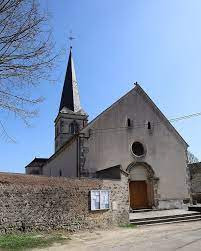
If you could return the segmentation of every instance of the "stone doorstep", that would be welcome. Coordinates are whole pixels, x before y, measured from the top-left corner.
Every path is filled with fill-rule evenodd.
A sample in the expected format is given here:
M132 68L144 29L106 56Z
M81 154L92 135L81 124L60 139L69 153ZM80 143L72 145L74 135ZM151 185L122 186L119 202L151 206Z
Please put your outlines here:
M189 211L182 209L167 209L165 210L154 210L142 212L132 213L130 213L130 220L135 220L147 218L154 218L158 217L173 216L190 215L188 214L199 213L195 211Z
M133 223L129 223L132 224L139 226L137 227L150 226L160 225L169 224L184 223L192 222L196 222L201 221L201 219L183 219L185 220L181 220L175 221L177 220L173 221L174 220L170 221L160 222L156 223L158 222L147 224L140 224L142 225L138 224L140 225Z
M136 221L147 220L167 219L175 218L184 217L200 216L201 216L201 213L197 212L189 212L191 213L182 214L168 215L162 216L146 217L140 218L130 219L130 222Z
M141 225L145 225L159 223L169 223L186 221L190 221L201 220L201 214L199 213L194 213L192 214L179 215L169 216L158 217L150 218L146 218L135 220L131 220L130 223L132 224Z
M189 211L192 211L201 212L201 204L199 204L195 205L189 206Z

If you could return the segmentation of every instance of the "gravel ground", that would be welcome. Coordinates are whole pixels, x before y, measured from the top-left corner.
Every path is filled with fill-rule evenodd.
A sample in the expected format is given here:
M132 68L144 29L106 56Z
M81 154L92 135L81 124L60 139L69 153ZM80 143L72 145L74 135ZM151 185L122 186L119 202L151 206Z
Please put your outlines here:
M151 226L145 226L137 227L133 229L125 228L118 228L110 230L104 231L85 232L79 233L72 235L72 239L64 245L56 245L52 247L45 249L38 249L36 250L51 251L62 251L66 250L71 251L86 251L107 251L105 250L125 251L138 250L136 251L145 250L149 251L168 250L175 250L184 251L188 250L190 251L201 250L201 221L196 222L181 223L171 224L167 224Z

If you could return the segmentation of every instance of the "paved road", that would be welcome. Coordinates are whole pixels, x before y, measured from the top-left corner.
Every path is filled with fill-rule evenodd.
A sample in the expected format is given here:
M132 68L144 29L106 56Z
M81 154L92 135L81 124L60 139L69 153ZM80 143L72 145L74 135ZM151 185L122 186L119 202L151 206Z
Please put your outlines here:
M201 251L201 220L200 222L182 223L172 224L168 224L153 226L148 226L138 227L134 229L123 228L119 228L108 231L96 231L92 233L86 232L73 235L71 241L64 245L57 245L53 247L46 249L41 249L44 251L46 250L51 251L62 251L66 250L71 251L86 251L108 251L112 250L119 251L131 251L135 250L139 251L143 250L152 251L168 250L189 251Z

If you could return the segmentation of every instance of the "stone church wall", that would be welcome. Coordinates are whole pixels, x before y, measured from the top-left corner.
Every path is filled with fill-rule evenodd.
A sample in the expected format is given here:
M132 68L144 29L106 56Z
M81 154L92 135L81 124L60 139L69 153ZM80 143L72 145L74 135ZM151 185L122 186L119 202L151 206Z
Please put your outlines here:
M120 181L114 180L82 179L60 178L52 178L41 176L6 174L0 173L0 233L5 233L17 231L49 230L58 229L65 229L71 231L82 229L88 229L100 227L103 228L116 225L129 223L129 209L128 186L128 182L127 177L122 174ZM90 211L90 190L94 189L109 189L110 193L110 209L108 210Z
M75 137L70 143L63 147L68 149L66 151L61 149L50 158L47 163L43 167L43 175L46 176L51 176L55 177L59 176L70 177L77 177L77 141Z
M123 170L128 171L128 167L132 164L143 162L150 166L158 179L158 184L157 199L159 204L158 208L162 209L177 208L183 207L183 200L189 199L189 195L187 183L187 158L186 154L187 146L186 144L159 111L139 88L133 89L107 109L93 121L83 131L91 137L86 138L83 145L83 149L85 159L83 168L81 164L81 170L86 169L90 174L120 164ZM132 153L132 143L139 142L144 146L144 155L138 157ZM148 129L147 122L151 122L151 130ZM127 126L128 118L130 119L130 126ZM138 176L138 180L144 178Z

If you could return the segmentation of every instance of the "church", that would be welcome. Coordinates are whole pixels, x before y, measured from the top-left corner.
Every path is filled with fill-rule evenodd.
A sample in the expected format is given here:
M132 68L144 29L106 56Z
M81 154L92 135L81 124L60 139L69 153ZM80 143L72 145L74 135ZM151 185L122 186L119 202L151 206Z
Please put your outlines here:
M95 118L89 122L87 113L81 107L78 87L71 47L69 56L66 74L64 82L58 114L55 120L55 153L49 158L35 158L31 163L26 166L26 174L35 174L49 176L58 176L79 178L83 177L107 179L119 179L121 171L128 175L129 181L130 206L132 209L149 208L163 209L176 208L183 208L190 200L187 164L187 151L188 145L182 137L145 92L137 82L132 89Z

